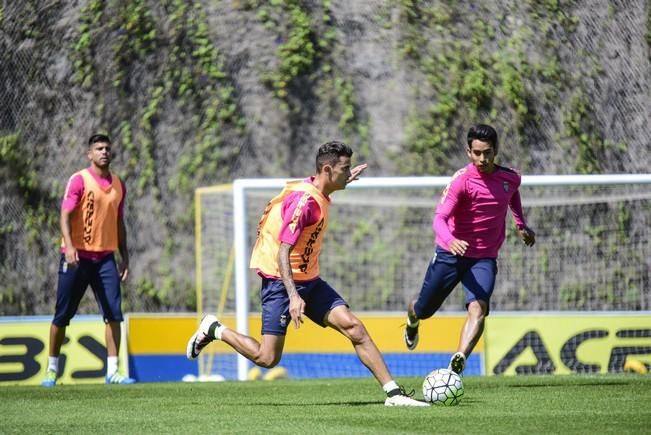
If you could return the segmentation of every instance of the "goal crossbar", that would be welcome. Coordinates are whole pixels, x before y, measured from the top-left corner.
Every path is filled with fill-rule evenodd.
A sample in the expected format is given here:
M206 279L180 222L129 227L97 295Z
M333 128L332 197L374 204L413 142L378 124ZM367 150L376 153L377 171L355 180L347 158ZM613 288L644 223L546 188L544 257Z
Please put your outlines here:
M248 190L282 188L289 179L282 178L237 179L233 183L233 219L235 254L236 319L238 332L248 335L249 299L249 294L247 274L249 266L248 237L246 233L247 224L245 192ZM593 175L526 175L522 177L522 186L548 186L591 185L608 184L612 185L633 184L651 184L651 174L595 174ZM444 187L450 180L450 176L432 176L428 177L363 177L346 187L352 189L373 187L377 188L392 187ZM247 376L248 362L244 357L238 356L237 368L238 379L245 380Z

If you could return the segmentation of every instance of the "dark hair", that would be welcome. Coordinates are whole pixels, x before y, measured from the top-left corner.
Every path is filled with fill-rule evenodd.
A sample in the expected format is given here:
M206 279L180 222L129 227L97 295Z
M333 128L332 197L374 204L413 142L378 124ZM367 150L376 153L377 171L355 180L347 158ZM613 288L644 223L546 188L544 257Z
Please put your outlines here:
M470 128L468 132L467 139L468 148L471 148L472 142L476 139L490 144L496 153L498 149L498 136L496 130L492 126L483 124L476 124Z
M93 144L98 143L106 143L111 144L111 140L110 139L107 135L101 134L94 134L89 138L88 143L88 147L91 147Z
M353 153L352 149L347 145L338 141L330 141L320 145L316 158L316 167L317 173L320 173L324 165L328 164L335 165L341 156L351 157Z

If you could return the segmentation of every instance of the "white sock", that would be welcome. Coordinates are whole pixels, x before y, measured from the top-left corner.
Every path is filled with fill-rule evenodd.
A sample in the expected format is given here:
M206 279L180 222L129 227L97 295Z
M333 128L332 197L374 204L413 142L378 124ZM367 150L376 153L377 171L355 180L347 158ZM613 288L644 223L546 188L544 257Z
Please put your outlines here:
M52 357L54 356L49 356L48 359L48 371L53 371L58 374L58 366L59 358L58 356Z
M394 380L392 380L383 385L383 389L387 394L395 390L400 388Z
M215 329L214 334L216 339L221 340L223 331L227 328L223 325L221 324Z
M108 356L107 359L107 376L109 377L116 373L118 369L118 356Z

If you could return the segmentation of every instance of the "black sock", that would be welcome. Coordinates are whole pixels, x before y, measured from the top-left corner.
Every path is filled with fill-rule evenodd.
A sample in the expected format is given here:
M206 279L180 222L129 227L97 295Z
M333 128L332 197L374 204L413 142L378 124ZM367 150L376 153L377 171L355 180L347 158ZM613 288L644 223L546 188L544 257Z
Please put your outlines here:
M216 321L210 325L210 326L208 330L208 336L213 339L216 339L215 332L217 328L221 326L220 322Z

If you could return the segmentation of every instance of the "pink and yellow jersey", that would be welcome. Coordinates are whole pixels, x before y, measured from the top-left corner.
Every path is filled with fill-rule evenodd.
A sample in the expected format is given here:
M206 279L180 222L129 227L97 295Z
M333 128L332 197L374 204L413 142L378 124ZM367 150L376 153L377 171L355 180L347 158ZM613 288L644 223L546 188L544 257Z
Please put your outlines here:
M445 190L437 207L433 223L433 229L436 235L436 243L444 249L449 250L449 245L454 239L463 240L469 243L465 256L472 258L497 258L499 250L505 238L507 208L510 208L519 229L526 225L522 209L519 187L521 183L521 176L514 170L495 165L495 170L490 174L482 174L472 163L455 173Z
M257 269L258 273L263 276L276 279L280 278L280 272L278 264L278 254L281 242L289 244L294 247L290 254L290 263L294 280L298 282L310 281L319 277L319 258L322 242L327 226L330 200L312 185L313 177L303 180L288 182L282 192L269 202L258 225L258 235L251 258L250 267Z
M72 240L80 258L98 260L118 249L118 218L122 218L126 188L120 179L114 173L106 178L102 178L89 167L76 173L69 179L61 206L63 210L71 211L70 218ZM62 253L64 249L64 243L62 239Z

